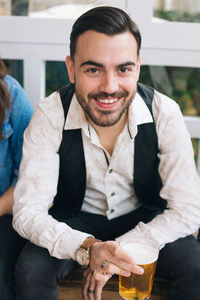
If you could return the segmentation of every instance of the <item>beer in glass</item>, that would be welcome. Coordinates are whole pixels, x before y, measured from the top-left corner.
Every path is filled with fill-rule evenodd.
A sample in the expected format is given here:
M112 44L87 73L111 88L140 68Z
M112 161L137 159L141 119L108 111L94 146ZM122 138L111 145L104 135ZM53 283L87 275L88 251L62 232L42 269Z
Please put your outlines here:
M130 241L120 243L120 246L130 254L133 258L135 263L140 266L144 269L144 274L140 275L132 273L129 277L119 275L119 293L123 299L134 300L145 300L150 298L156 266L157 261L159 252L158 244L154 241L149 239L140 238L136 238Z

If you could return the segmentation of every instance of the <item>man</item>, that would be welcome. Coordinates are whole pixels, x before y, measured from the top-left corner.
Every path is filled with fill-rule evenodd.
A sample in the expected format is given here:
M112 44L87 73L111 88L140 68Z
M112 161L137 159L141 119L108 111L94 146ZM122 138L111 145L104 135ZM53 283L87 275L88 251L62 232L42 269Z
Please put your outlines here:
M22 252L16 270L16 291L18 300L58 299L58 281L79 265L90 266L84 273L83 292L84 299L101 299L102 288L113 273L129 276L130 272L142 274L144 270L135 264L133 260L119 245L119 241L137 236L147 237L157 241L161 249L156 275L169 280L168 300L200 299L200 292L197 287L200 280L199 243L190 235L199 228L200 218L200 183L195 167L191 142L178 106L174 101L148 87L138 84L140 68L140 56L141 36L136 24L120 9L109 7L98 7L82 15L74 24L70 39L70 56L65 60L71 84L54 93L39 103L25 136L20 176L15 193L14 218L14 227L21 235L29 240Z

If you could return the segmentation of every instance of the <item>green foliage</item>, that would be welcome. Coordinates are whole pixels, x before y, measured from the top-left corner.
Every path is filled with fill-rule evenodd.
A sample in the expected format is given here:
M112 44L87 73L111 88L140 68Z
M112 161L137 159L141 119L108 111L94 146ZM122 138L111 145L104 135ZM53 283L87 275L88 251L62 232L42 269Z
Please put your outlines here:
M153 66L141 66L140 82L141 82L151 86L158 90L160 92L165 94L176 101L179 105L183 114L186 115L195 115L200 116L200 69L198 68L175 67ZM155 75L158 73L156 77Z
M176 10L165 11L161 10L155 10L154 12L154 16L156 17L170 21L179 22L187 22L200 23L200 13L190 14L186 12L182 13L180 11Z

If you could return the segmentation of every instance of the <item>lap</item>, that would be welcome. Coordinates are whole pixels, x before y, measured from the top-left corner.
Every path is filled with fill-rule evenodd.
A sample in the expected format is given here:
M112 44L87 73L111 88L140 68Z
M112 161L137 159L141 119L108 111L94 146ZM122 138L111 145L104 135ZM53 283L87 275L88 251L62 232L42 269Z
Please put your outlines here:
M27 280L30 279L30 282L36 278L46 278L46 280L51 280L56 277L57 282L69 273L69 272L78 267L77 263L71 259L69 260L59 259L50 255L47 249L43 248L31 243L32 242L27 242L20 254L17 264L16 269L16 273L17 277L23 278L25 275ZM34 278L28 278L32 276Z
M186 272L191 272L196 270L194 269L200 269L200 243L192 236L186 236L188 237L178 239L174 242L167 244L160 252L156 272L156 276L164 279L171 280L178 277Z

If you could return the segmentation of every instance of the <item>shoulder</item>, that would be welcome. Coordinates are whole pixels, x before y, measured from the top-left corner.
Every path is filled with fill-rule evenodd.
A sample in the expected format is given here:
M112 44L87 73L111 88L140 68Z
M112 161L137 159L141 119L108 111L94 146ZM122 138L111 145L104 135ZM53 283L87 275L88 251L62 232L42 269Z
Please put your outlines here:
M16 79L9 75L6 75L4 78L4 82L5 82L8 88L9 93L11 98L11 102L13 101L15 97L18 92L23 90L22 86L19 83Z
M23 88L20 84L16 79L9 75L6 75L4 79L4 80L7 85L10 97L10 100L14 110L18 110L19 113L19 110L26 110L31 113L33 112L33 109L31 104L29 98Z
M158 118L156 117L161 116L164 118L168 119L174 117L178 115L182 115L180 109L179 105L172 99L165 95L155 90L154 93L153 110L154 114L154 118Z
M187 146L190 142L190 138L189 133L186 127L183 116L178 104L170 98L156 91L155 92L153 106L153 110L154 118L156 126L156 130L158 137L159 148L162 153L173 153L175 150L182 149Z
M63 128L64 122L64 113L62 103L61 101L59 92L56 91L47 97L41 100L37 105L35 114L43 118L48 120L54 128Z

